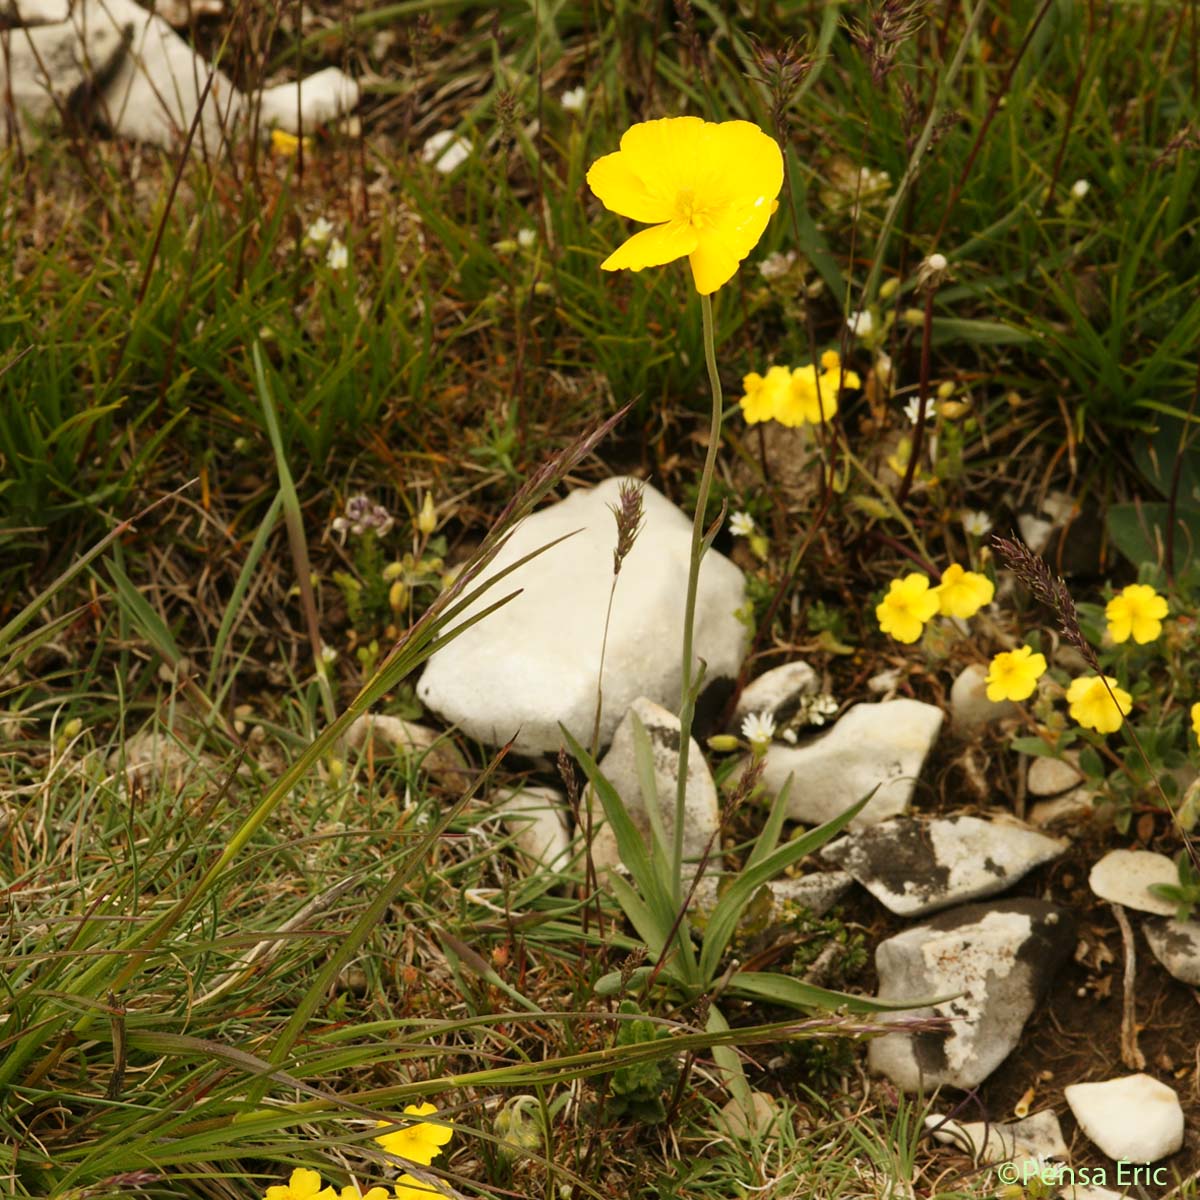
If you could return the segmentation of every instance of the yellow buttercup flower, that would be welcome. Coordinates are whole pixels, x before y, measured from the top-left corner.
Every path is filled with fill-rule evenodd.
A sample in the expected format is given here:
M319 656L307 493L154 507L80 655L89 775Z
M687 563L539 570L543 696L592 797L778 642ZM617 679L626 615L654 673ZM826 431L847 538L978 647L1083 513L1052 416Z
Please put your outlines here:
M273 128L270 134L271 151L284 157L296 157L301 147L302 142L305 153L311 152L313 144L312 139L308 137L302 139L281 129Z
M937 590L941 614L959 618L969 618L991 601L994 595L994 585L985 575L965 570L959 564L953 564L946 569Z
M448 1124L434 1124L421 1121L373 1138L387 1152L409 1161L428 1166L434 1158L442 1153L442 1148L453 1137L453 1131ZM427 1104L406 1106L403 1113L407 1116L422 1117L433 1115L437 1112L435 1105ZM390 1122L378 1122L379 1127L386 1128Z
M744 418L748 425L774 419L787 402L791 386L791 376L788 368L781 366L771 366L765 376L752 372L743 378L744 394L740 402Z
M915 643L920 637L925 623L938 613L939 601L936 592L930 589L930 582L926 574L914 572L891 582L888 592L875 610L881 630L902 643Z
M1127 586L1107 604L1105 612L1108 623L1108 633L1114 642L1123 643L1132 636L1136 643L1143 644L1156 640L1162 632L1162 619L1168 615L1168 602L1149 585L1133 584Z
M264 1200L337 1200L337 1195L332 1187L321 1189L321 1177L317 1171L298 1167L292 1172L288 1184L271 1186L266 1189Z
M986 679L986 695L989 700L995 702L1006 700L1020 701L1028 698L1034 692L1038 680L1047 669L1047 661L1042 653L1036 653L1027 644L1015 650L996 654L991 661Z
M358 1186L353 1184L345 1186L341 1189L341 1200L392 1200L386 1188L379 1186L372 1187L366 1192L361 1192Z
M783 159L777 143L754 124L745 121L707 122L695 117L675 117L634 124L622 137L619 151L599 158L588 171L587 183L608 210L652 226L632 236L600 265L605 270L640 270L688 257L697 292L708 296L728 281L756 244L777 204L776 198L783 184Z
M1117 680L1111 677L1087 676L1073 680L1067 692L1070 715L1079 724L1103 734L1111 733L1120 728L1124 718L1132 709L1131 695L1117 685ZM1112 691L1111 697L1108 688Z
M1192 723L1192 727L1198 739L1200 739L1200 701L1191 705L1190 714Z

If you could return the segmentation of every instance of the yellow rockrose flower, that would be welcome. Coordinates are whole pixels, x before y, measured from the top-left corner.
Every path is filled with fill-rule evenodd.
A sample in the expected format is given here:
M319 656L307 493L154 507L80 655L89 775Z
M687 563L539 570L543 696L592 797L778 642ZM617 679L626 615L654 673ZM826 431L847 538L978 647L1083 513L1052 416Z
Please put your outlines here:
M603 270L640 270L688 257L697 292L709 295L728 281L759 240L774 209L783 183L783 159L776 141L749 121L706 122L696 117L674 117L635 124L622 135L619 151L599 158L587 172L587 182L604 206L615 213L652 226L632 236L600 265Z
M831 419L837 413L840 390L862 386L856 372L842 370L840 359L836 351L830 350L821 355L819 374L816 365L810 364L794 369L791 374L791 388L781 415L777 417L783 424L795 426L805 423L820 424Z
M270 133L270 141L272 152L284 157L296 157L302 145L305 152L310 153L314 143L310 137L300 138L279 128L273 128Z
M372 1187L364 1194L356 1184L344 1186L341 1190L341 1200L392 1200L386 1188L379 1186Z
M902 643L914 643L920 638L925 623L938 613L939 601L935 591L931 590L929 578L924 574L915 572L891 582L888 592L875 610L881 630Z
M448 1124L437 1124L421 1121L378 1136L372 1139L387 1152L412 1162L427 1166L442 1152L442 1147L452 1139L453 1131ZM424 1117L436 1114L437 1110L433 1104L427 1104L406 1106L403 1111L405 1116ZM378 1127L387 1128L390 1122L378 1122Z
M786 405L791 385L791 377L787 367L773 366L767 369L766 376L752 372L743 377L743 397L739 401L746 424L754 424L777 418L780 411Z
M1079 677L1072 681L1066 693L1071 717L1081 725L1103 734L1111 733L1119 729L1125 716L1132 710L1132 699L1130 694L1118 686L1116 678L1093 676Z
M321 1177L317 1171L304 1168L297 1168L292 1172L288 1184L271 1186L266 1189L264 1200L337 1200L337 1195L332 1187L321 1188Z
M1105 613L1108 623L1108 632L1113 642L1122 643L1132 637L1136 643L1143 644L1156 640L1162 632L1162 619L1168 615L1168 602L1149 585L1133 584L1127 586L1107 603Z
M953 564L946 569L937 590L941 614L959 618L969 618L991 601L994 595L994 585L985 575L965 570L959 564Z
M445 1193L429 1184L423 1182L408 1174L403 1174L398 1180L395 1186L395 1194L396 1200L433 1200L438 1197L444 1197Z
M1039 679L1047 669L1047 661L1042 653L1035 653L1030 646L1024 645L1015 650L999 653L992 658L986 678L986 694L989 701L998 702L1005 700L1022 701L1032 695Z
M1192 724L1192 728L1198 739L1200 739L1200 701L1191 705L1190 713Z

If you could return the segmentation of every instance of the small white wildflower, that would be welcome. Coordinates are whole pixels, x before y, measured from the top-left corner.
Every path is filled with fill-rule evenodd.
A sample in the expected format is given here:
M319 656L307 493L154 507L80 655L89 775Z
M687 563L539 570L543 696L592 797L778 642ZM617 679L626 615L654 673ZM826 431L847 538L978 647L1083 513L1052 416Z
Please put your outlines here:
M535 230L531 228L523 228L516 234L516 239L519 246L524 249L529 249L536 243L537 237Z
M776 726L773 718L769 712L750 713L742 723L741 732L755 750L764 750L774 736Z
M754 520L748 513L740 511L734 513L730 520L729 527L730 531L734 536L743 537L749 537L755 532L756 526Z
M435 164L437 169L444 174L450 174L469 157L472 149L470 142L449 130L443 130L433 135L425 142L421 155L423 162Z
M915 425L919 417L921 406L920 399L914 395L905 405L904 412L911 424ZM928 423L933 410L933 398L927 397L925 401L925 418Z
M870 312L866 310L852 312L847 319L847 327L854 336L865 338L870 336L874 329L874 321Z
M333 238L329 245L326 256L326 264L332 271L340 271L346 268L348 264L348 250L345 244L337 238Z
M1072 185L1070 191L1072 196L1077 200L1081 200L1085 198L1089 192L1091 187L1090 182L1086 179L1081 178L1075 181Z
M980 537L986 536L994 526L990 517L983 511L963 511L961 519L964 530L969 536Z
M325 216L319 216L308 228L305 235L305 241L315 245L322 245L330 239L334 231L334 225Z
M838 706L837 699L828 693L820 693L809 698L806 707L808 720L811 725L819 727L824 725L828 717L836 713Z
M933 253L926 258L924 265L930 272L944 272L948 265L946 257L939 253Z
M327 666L332 664L338 658L338 651L333 647L323 643L321 650L321 657L323 664Z
M583 85L563 92L560 101L564 110L571 112L581 112L585 106L586 92Z
M766 281L774 281L784 277L788 274L796 263L797 255L796 251L792 250L785 253L776 251L768 254L758 266L759 273Z

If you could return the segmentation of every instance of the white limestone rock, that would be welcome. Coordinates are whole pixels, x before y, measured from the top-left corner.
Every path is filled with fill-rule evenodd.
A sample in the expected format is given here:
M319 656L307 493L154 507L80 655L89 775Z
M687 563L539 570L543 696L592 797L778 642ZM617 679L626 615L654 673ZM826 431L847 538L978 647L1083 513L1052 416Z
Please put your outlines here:
M986 679L988 668L981 664L970 664L961 671L951 687L950 706L952 725L958 731L968 731L1012 715L1017 711L1016 704L1007 700L996 702L989 700L986 695Z
M824 823L848 809L878 786L873 798L851 824L851 829L861 829L906 811L921 767L940 730L943 718L941 708L906 698L878 703L853 705L829 730L793 747L773 742L764 755L763 783L766 790L777 795L792 775L787 807L788 819L814 825Z
M824 848L820 856L842 867L893 913L900 915L920 915L1005 891L1032 869L1061 855L1065 845L1012 819L988 820L962 815L931 819L898 816L840 839Z
M633 715L644 724L652 749L656 792L668 853L674 832L680 724L677 716L644 697L635 701L614 734L611 747L599 764L602 774L612 784L648 848L651 844L651 823L642 794L634 750ZM707 853L715 866L722 851L716 836L719 826L718 792L704 757L693 738L690 745L684 812L684 876L689 882L701 857ZM615 836L605 820L599 798L592 798L593 827L592 859L598 871L622 866Z
M1074 923L1069 913L1041 900L1020 899L969 905L950 910L880 943L876 950L880 1000L897 1001L947 996L953 998L901 1014L881 1014L878 1019L890 1023L918 1016L948 1018L946 1031L886 1034L869 1042L868 1064L904 1091L929 1091L940 1085L966 1089L980 1085L1017 1045L1023 1028L1059 967L1075 947Z
M1068 1160L1069 1151L1062 1134L1058 1118L1053 1110L1045 1109L1013 1123L979 1122L959 1122L947 1116L936 1114L926 1116L924 1123L935 1139L944 1144L955 1146L972 1156L976 1162L986 1165L1015 1160Z
M1082 1131L1103 1153L1113 1160L1143 1164L1157 1161L1179 1150L1183 1143L1184 1117L1179 1098L1174 1089L1146 1074L1140 1073L1102 1081L1069 1085L1064 1090L1064 1096Z
M1035 827L1044 829L1056 827L1063 828L1078 828L1090 822L1096 815L1090 792L1084 787L1077 787L1059 796L1039 801L1031 807L1027 813L1028 823Z
M562 536L575 533L490 588L465 615L472 615L519 587L520 595L432 654L417 689L423 703L475 739L497 746L515 736L515 750L529 754L556 752L562 743L559 721L585 746L591 741L606 610L612 581L616 525L610 506L618 504L620 479L613 478L537 512L522 522L486 572L488 577ZM682 625L691 536L691 519L652 487L644 492L644 524L618 578L606 650L600 742L606 745L629 706L640 696L674 709L680 700ZM709 550L701 567L694 640L695 654L707 662L705 683L735 678L745 651L747 630L734 614L744 601L743 572L722 555Z
M804 697L816 694L820 685L816 671L806 662L797 660L766 672L748 684L739 697L733 717L733 730L738 732L744 719L752 714L769 713L778 727L783 727L795 716Z
M503 814L505 827L513 836L517 847L530 869L560 870L570 862L571 845L566 814L565 798L556 789L532 785L500 792L495 799L495 808Z
M1167 856L1150 851L1121 849L1109 852L1093 866L1089 874L1089 885L1094 894L1107 901L1140 911L1167 916L1175 914L1176 905L1149 892L1148 887L1153 884L1178 884L1178 874L1174 863Z
M246 130L251 102L222 71L210 65L161 16L133 0L6 0L0 7L4 16L31 29L3 35L9 52L0 55L0 98L12 93L18 128L56 123L62 102L87 85L93 92L89 99L94 116L120 137L151 143L169 151L180 147L199 112L194 151L212 153L222 151L230 134ZM359 85L338 68L328 68L303 81L266 88L259 95L261 128L280 127L292 133L309 130L353 108L359 101ZM0 118L0 141L6 137L8 122Z
M772 898L773 908L767 919L768 924L780 919L783 905L801 905L815 916L822 915L839 902L855 881L845 871L836 870L789 878L785 877L768 881L766 886ZM700 880L692 896L692 908L708 913L715 907L725 883L724 878L714 874Z
M1067 758L1058 758L1039 756L1034 758L1029 766L1027 778L1027 790L1030 795L1041 798L1057 796L1076 786L1084 779L1073 756L1068 753Z
M1181 921L1172 917L1168 918L1151 918L1145 921L1143 928L1146 939L1157 959L1173 977L1192 987L1200 987L1200 921L1194 920Z

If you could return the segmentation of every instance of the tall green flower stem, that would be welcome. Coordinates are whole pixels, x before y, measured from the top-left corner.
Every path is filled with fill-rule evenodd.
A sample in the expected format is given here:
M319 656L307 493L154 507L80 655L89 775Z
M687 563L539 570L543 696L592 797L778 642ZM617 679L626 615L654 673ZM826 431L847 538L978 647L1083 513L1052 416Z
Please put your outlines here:
M694 515L690 561L684 613L680 715L680 739L672 856L674 899L677 906L683 903L683 832L689 749L697 693L702 677L692 678L694 624L700 566L703 556L716 532L716 527L706 535L704 522L718 450L722 419L723 395L716 364L714 327L710 294L700 294L704 348L712 400L709 439L704 467L701 474Z

